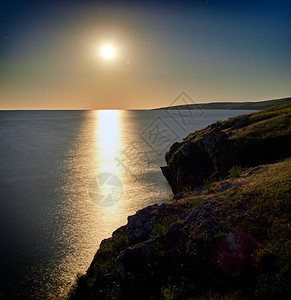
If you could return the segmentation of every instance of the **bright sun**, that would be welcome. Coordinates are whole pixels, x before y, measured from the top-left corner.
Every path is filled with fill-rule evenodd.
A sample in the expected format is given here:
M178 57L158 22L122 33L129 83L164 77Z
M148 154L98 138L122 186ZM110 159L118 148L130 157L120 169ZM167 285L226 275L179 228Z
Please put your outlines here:
M101 54L102 52L103 57L107 58L111 58L114 57L115 53L115 49L111 46L104 46L102 49Z

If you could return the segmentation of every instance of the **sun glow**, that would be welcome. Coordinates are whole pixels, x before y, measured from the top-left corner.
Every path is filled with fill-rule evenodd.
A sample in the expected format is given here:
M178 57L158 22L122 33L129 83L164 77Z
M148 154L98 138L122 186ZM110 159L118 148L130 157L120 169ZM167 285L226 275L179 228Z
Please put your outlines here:
M112 46L106 45L108 46L104 46L101 51L103 57L109 59L109 58L113 58L115 55L115 50Z

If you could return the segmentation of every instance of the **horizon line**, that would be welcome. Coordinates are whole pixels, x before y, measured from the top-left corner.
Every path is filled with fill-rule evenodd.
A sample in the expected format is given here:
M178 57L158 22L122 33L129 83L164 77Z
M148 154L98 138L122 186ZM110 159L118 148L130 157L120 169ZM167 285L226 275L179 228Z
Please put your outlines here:
M236 104L251 103L258 102L273 101L286 99L291 98L290 96L287 96L287 97L271 99L260 100L238 101L229 101L207 102L198 102L196 103L194 102L190 104L179 104L172 106L162 106L150 108L91 108L93 109L87 108L15 108L1 109L0 107L0 111L34 111L32 110L38 111L42 110L43 111L55 111L59 110L70 111L85 111L106 110L123 110L127 111L134 110L153 110L161 108L189 105L193 104L195 105L216 104L226 104L224 103L232 104Z

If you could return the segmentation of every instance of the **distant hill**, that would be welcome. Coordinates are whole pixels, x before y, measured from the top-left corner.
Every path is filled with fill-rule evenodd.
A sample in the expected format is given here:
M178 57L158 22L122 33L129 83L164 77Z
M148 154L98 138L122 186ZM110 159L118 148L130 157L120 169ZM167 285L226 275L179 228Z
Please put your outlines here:
M175 109L195 109L208 110L212 109L213 110L259 110L275 106L287 104L291 104L291 97L286 98L276 99L256 102L224 102L202 103L184 105L180 105L167 107L158 108L154 110Z

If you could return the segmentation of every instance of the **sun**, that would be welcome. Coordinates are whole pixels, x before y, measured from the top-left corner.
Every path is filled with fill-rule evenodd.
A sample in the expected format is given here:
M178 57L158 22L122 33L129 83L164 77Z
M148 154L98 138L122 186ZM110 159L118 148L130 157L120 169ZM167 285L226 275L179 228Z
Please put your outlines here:
M109 58L113 58L115 54L115 50L112 46L106 45L108 46L104 46L101 51L103 57L109 59Z

